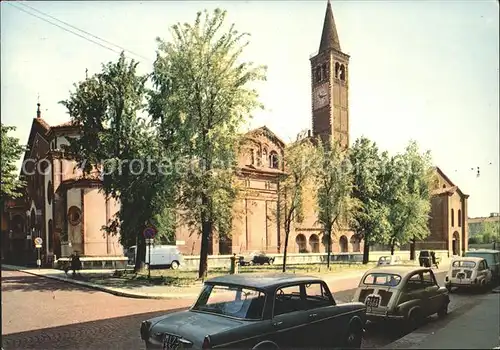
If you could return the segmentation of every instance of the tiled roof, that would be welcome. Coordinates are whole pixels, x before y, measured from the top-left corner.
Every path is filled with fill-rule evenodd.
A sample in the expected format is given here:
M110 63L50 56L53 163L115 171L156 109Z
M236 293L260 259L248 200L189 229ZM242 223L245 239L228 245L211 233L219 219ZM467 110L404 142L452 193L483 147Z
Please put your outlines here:
M40 118L35 118L35 119L42 127L48 131L49 131L51 127L50 126L44 119Z
M50 128L58 128L71 127L75 127L79 125L72 121L68 121L57 125L55 125Z

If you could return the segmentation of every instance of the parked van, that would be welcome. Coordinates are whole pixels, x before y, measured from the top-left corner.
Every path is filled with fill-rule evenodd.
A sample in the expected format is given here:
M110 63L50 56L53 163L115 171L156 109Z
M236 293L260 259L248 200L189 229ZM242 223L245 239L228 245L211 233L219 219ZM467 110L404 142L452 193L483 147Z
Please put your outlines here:
M165 267L169 268L176 269L183 264L183 256L176 245L155 245L151 246L151 254L149 254L149 247L147 244L146 248L146 252L145 263L148 264L150 263L149 259L151 258L151 262L150 266L158 268ZM131 265L135 264L136 254L136 246L133 246L128 249L126 256L127 256L129 260L129 264Z
M480 249L472 251L467 251L464 255L464 257L475 257L484 258L487 262L490 269L492 273L492 278L498 282L500 279L500 251L497 250Z

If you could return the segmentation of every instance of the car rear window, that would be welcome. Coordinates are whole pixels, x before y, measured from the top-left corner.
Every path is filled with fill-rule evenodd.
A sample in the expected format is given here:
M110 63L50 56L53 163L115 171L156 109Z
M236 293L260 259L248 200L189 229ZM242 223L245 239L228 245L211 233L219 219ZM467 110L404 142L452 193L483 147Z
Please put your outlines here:
M476 265L476 263L472 261L454 261L452 264L453 267L459 267L470 268L474 268Z
M363 283L367 285L391 286L393 287L398 285L401 281L401 276L397 275L398 274L382 273L368 273L363 280Z

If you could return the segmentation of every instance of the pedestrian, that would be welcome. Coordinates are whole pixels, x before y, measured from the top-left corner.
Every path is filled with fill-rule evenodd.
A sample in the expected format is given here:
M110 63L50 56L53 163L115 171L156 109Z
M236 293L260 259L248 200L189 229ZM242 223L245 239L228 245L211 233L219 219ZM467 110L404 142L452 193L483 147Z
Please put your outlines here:
M82 265L78 252L74 252L72 255L71 264L71 268L73 271L73 277L75 277L78 273L78 276L81 276L80 271L82 267Z

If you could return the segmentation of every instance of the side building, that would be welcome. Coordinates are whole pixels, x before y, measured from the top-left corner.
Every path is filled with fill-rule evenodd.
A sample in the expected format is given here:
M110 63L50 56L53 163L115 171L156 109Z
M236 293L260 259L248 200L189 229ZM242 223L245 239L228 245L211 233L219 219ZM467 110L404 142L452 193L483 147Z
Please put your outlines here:
M119 237L106 234L101 229L119 209L119 204L112 199L107 199L100 190L100 180L92 176L84 176L74 160L65 151L70 139L78 136L78 128L68 123L51 126L41 117L40 107L38 103L37 117L33 120L20 175L27 183L22 197L5 203L4 214L7 221L8 239L2 242L9 243L3 251L5 260L21 263L36 263L37 253L34 247L34 239L40 236L43 240L43 246L41 250L42 260L46 262L55 258L66 257L77 251L83 257L98 257L123 256L123 249L119 242Z

